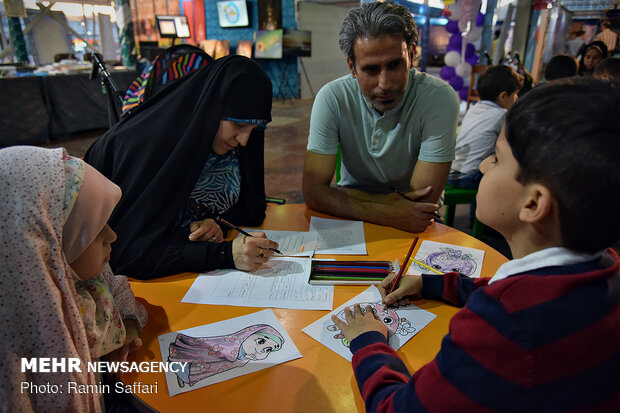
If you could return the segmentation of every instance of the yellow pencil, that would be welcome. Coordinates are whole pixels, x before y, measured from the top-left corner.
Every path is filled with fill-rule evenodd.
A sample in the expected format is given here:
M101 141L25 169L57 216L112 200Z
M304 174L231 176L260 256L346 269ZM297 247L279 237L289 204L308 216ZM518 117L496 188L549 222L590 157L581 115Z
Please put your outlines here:
M444 274L440 271L434 268L433 268L426 264L414 258L411 258L412 261L425 268L437 274L442 275Z

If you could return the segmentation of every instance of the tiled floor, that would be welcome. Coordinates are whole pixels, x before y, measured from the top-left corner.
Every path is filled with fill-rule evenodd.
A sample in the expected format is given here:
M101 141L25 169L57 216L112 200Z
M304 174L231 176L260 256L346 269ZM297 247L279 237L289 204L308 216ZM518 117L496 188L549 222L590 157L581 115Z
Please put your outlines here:
M272 115L273 119L266 131L265 152L265 174L266 194L271 197L284 198L289 203L303 203L301 188L303 166L308 134L310 113L312 104L311 100L274 101ZM72 155L81 157L96 138L106 131L94 131L76 136L72 140L60 143ZM501 236L493 234L491 230L487 230L482 240L505 255L509 254L508 246ZM455 228L467 232L468 211L469 205L460 205L456 207ZM57 143L46 146L53 147L60 145Z

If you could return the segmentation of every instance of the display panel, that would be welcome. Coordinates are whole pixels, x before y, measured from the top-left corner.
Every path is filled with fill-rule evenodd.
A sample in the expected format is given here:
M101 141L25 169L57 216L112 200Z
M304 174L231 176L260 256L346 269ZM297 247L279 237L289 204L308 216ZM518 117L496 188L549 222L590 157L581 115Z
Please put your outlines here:
M160 37L165 38L190 38L190 31L187 17L183 15L157 15L156 18Z
M217 2L217 7L219 23L220 27L224 28L231 27L244 27L249 26L249 21L246 0L231 0L229 1L221 1Z

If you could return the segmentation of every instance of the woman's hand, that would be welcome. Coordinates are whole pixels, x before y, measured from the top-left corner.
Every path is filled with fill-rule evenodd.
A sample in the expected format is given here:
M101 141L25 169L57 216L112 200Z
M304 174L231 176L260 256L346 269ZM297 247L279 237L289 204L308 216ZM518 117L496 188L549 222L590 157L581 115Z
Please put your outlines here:
M383 303L386 305L393 305L397 307L400 305L408 305L411 300L419 298L422 290L422 277L418 275L408 275L401 277L399 284L391 294L389 292L397 275L393 273L388 276L377 286L381 294Z
M259 233L252 233L252 237L244 236L234 239L232 249L234 264L237 269L245 271L254 271L259 268L262 264L266 263L274 253L273 249L279 248L277 243L266 238L265 234L261 232Z
M223 233L221 229L217 223L212 219L205 219L205 220L193 222L190 225L190 233L189 237L190 241L197 241L222 242L224 238Z

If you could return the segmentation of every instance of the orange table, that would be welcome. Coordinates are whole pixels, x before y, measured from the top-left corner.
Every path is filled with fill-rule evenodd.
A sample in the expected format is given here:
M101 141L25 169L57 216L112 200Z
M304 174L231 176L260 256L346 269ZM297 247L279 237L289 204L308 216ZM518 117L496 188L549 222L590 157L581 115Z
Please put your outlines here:
M329 349L302 332L303 328L325 315L325 311L274 309L276 315L304 357L274 367L171 397L168 392L164 373L132 373L123 375L122 380L126 383L158 384L156 394L139 394L140 398L155 409L164 412L180 411L237 412L257 411L296 412L364 412L364 404L356 385L350 363ZM197 273L186 273L160 279L130 282L135 295L146 300L150 319L142 334L143 346L138 352L130 357L130 361L162 361L157 337L162 334L228 319L256 312L261 308L206 305L181 303L182 298L195 280ZM433 359L440 347L441 339L447 332L449 320L459 309L439 302L420 300L416 305L437 315L435 319L398 351L412 372ZM403 261L413 238L412 234L392 228L364 223L368 255L363 259ZM434 222L419 238L485 250L482 276L492 276L498 267L508 259L480 241L462 232ZM308 231L310 216L331 217L308 210L303 203L269 207L263 229ZM362 292L367 286L335 286L334 309ZM338 256L339 259L359 259L359 256Z

